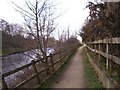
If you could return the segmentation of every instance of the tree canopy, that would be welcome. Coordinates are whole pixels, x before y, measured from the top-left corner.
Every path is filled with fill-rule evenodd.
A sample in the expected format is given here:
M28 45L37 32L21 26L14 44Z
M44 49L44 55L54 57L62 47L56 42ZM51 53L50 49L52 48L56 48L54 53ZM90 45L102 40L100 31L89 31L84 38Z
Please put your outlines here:
M89 11L89 16L88 16L86 21L83 27L82 28L81 33L80 31L80 36L82 37L84 42L92 41L105 38L120 37L120 24L119 26L120 22L120 2L98 2L100 3L96 2L98 3L94 2L89 2L89 4L85 7L88 8L89 8L90 12Z

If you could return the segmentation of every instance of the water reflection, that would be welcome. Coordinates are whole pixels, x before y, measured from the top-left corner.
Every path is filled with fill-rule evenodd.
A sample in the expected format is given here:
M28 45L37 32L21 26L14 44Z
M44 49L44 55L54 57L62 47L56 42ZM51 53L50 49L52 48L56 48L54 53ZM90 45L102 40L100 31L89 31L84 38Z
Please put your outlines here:
M40 50L38 49L34 49L36 50L33 50L21 53L14 54L4 57L2 57L2 73L5 73L9 71L24 65L30 63L33 59L37 59L38 53L40 53ZM47 55L51 54L49 53L54 53L54 49L52 48L47 48Z
M29 63L34 59L34 60L37 59L38 55L38 53L41 53L39 49L34 49L36 50L33 50L21 53L14 54L4 57L2 57L2 73L5 73L15 69L16 68L20 67ZM6 83L7 81L8 86L13 87L14 87L14 84L13 85L11 84L16 82L14 81L18 81L16 80L19 75L20 77L26 75L23 73L27 71L23 70L21 71L20 71L5 78ZM51 54L49 53L54 53L54 49L51 48L47 48L47 55ZM29 68L28 68L28 69L32 70Z

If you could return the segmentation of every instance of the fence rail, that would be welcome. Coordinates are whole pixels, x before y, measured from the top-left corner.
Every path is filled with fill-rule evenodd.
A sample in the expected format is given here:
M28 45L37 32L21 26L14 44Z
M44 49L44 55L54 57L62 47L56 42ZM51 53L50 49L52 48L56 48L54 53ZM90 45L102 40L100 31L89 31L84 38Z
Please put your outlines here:
M2 84L3 88L9 88L5 80L5 78L13 74L22 70L31 66L32 66L33 69L35 73L33 74L29 77L18 84L13 88L19 88L24 85L28 82L35 78L37 79L38 85L42 84L44 82L56 71L57 71L58 68L59 69L61 66L62 65L66 62L66 60L71 54L75 52L75 51L78 46L74 48L73 47L66 50L63 50L59 52L52 54L51 54L45 58L41 58L41 60L35 60L37 61L34 60L30 61L32 62L23 66L10 71L6 73L2 74ZM38 72L37 68L36 64L42 60L46 59L46 58L50 60L50 64L46 67L39 71ZM52 68L52 72L49 72L49 76L48 74L47 76L42 82L40 79L39 75L42 73L47 71L48 69L48 72L50 68ZM63 57L57 58L57 60L53 61L53 56L57 55L58 54L62 53L65 52L67 53L64 55L61 56ZM60 62L63 61L57 68L56 67L53 67Z
M106 58L107 58L111 60L117 64L120 65L120 58L117 57L104 52L94 49L93 49L88 46L87 46L90 50L105 57Z
M100 40L92 42L88 42L88 44L100 44L101 42L101 44L105 43L109 43L112 44L110 43L115 44L120 44L120 37L115 37L117 38L111 38Z
M117 72L117 77L116 75L117 79L117 87L120 87L120 70L119 72L118 68L115 69L117 70L111 71L109 70L112 70L114 68L114 66L115 64L116 65L115 68L116 67L120 67L120 56L119 58L120 54L120 37L115 37L117 38L109 38L105 39L92 42L88 42L87 45L88 50L90 50L90 52L94 53L94 59L98 59L95 61L97 61L97 65L100 66L100 63L102 60L104 56L105 61L106 71L105 73L107 74L111 77L108 79L112 79L113 81L114 82L116 83L113 78L113 76L112 76L114 72ZM116 51L117 51L117 55L116 56L111 54L114 54L114 52L113 53L109 50L113 47L116 49L111 51ZM108 84L104 84L104 86L108 88L112 87L113 89L113 86L110 86L110 81ZM108 74L108 72L110 71L111 73ZM113 45L112 47L109 45ZM112 64L114 63L114 65L113 66ZM98 73L100 72L98 71L97 71ZM111 74L110 76L109 74ZM115 85L114 87L116 87Z

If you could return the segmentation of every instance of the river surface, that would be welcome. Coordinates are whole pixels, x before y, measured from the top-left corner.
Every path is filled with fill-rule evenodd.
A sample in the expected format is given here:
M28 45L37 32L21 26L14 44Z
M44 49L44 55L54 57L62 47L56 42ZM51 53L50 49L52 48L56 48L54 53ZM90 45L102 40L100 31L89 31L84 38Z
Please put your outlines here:
M14 69L22 66L29 63L34 59L37 59L37 53L40 51L37 49L35 50L33 50L21 53L14 54L4 57L2 57L2 73L5 73ZM54 49L50 48L47 48L47 55L49 55L49 54L54 52Z
M2 73L0 71L0 74L5 73L15 69L24 65L29 64L32 60L37 59L38 55L36 54L41 51L37 49L36 49L34 50L33 50L21 53L18 53L10 55L4 57L0 57L0 63L1 61L0 65L2 68ZM11 83L17 83L15 82L16 80L18 75L23 75L23 71L24 72L22 69L21 71L11 75L5 78L6 83L7 81L8 87L13 87L16 85ZM47 55L51 54L49 53L54 53L55 52L53 48L47 48Z

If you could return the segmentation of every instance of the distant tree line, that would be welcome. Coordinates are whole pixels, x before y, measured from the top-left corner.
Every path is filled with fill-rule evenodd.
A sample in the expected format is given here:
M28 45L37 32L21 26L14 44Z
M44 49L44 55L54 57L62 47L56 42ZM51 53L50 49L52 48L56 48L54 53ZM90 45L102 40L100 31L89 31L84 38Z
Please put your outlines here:
M2 34L2 50L3 54L10 54L14 53L27 51L29 50L36 49L37 47L36 41L34 37L32 37L29 33L28 35L25 29L24 31L24 29L21 25L17 24L12 24L2 19L0 21L0 27ZM66 32L64 35L64 38L62 34L60 35L59 40L57 40L53 37L52 36L48 38L48 42L47 47L52 48L54 48L56 51L64 49L68 47L69 46L76 44L76 45L80 43L79 42L76 38L77 37L72 36L68 38L68 36Z
M86 21L83 27L82 28L81 33L80 31L80 36L81 36L84 42L93 41L100 39L107 38L107 37L109 38L116 37L120 37L120 11L119 13L120 9L120 2L104 2L100 1L102 2L89 2L89 4L85 7L88 8L89 8L90 12L89 11L89 16L88 16Z
M2 34L2 48L3 54L6 53L11 53L25 51L29 50L33 48L35 48L34 39L31 37L25 34L24 30L22 26L17 24L11 24L6 21L2 19L0 21L0 27Z

